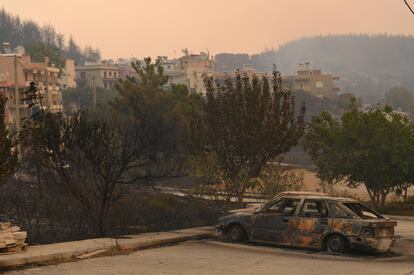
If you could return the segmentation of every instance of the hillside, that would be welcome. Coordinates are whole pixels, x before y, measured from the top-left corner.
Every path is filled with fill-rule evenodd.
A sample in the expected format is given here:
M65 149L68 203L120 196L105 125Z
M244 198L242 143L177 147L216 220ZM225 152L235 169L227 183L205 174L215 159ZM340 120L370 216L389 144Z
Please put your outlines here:
M216 69L222 71L232 70L236 67L241 67L244 63L260 71L270 71L273 64L277 64L282 73L295 73L297 63L310 62L313 66L341 77L342 91L351 92L359 96L380 98L393 86L400 85L410 88L414 88L414 37L408 36L378 35L371 36L367 35L329 35L305 38L286 43L276 50L253 55L248 58L244 55L220 54L216 55Z
M29 53L34 57L35 61L42 61L37 59L43 59L43 55L48 55L53 59L57 59L55 63L60 65L62 58L67 58L74 59L77 63L81 63L85 61L96 61L100 59L100 51L89 46L81 49L71 36L67 40L64 34L58 33L54 27L50 25L41 26L34 22L29 20L25 21L16 16L9 13L3 8L0 11L0 43L6 42L10 43L14 47L20 45L24 46Z

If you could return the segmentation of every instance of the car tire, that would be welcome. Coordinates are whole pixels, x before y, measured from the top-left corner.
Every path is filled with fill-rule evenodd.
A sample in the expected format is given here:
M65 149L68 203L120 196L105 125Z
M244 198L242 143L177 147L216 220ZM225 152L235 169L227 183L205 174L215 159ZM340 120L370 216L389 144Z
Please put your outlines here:
M226 233L227 240L231 241L232 242L242 242L247 240L247 235L243 227L237 224L232 224L234 225L231 225L227 228Z
M337 234L334 234L327 237L325 244L326 251L333 254L342 254L346 252L348 247L347 241L346 238L341 235Z

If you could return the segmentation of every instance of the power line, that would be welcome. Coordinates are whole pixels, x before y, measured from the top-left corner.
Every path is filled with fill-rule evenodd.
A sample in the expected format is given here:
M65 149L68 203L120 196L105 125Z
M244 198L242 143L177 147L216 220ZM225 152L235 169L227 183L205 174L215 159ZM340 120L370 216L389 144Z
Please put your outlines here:
M403 0L404 2L407 6L413 15L414 15L414 11L411 7L409 3L408 4L407 0Z

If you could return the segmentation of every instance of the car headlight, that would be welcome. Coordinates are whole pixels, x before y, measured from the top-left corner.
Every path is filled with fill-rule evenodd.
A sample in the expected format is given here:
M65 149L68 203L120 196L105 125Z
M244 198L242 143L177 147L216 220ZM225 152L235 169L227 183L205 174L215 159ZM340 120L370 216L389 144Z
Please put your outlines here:
M365 228L362 230L361 237L367 238L370 238L375 236L375 229L373 228Z

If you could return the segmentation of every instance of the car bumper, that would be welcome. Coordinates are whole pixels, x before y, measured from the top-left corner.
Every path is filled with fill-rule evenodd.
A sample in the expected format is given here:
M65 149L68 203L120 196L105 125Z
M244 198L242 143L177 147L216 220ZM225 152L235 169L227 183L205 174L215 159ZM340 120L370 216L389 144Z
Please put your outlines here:
M350 238L351 246L353 249L373 252L380 253L388 252L395 241L394 237L372 238L352 237L354 238Z

